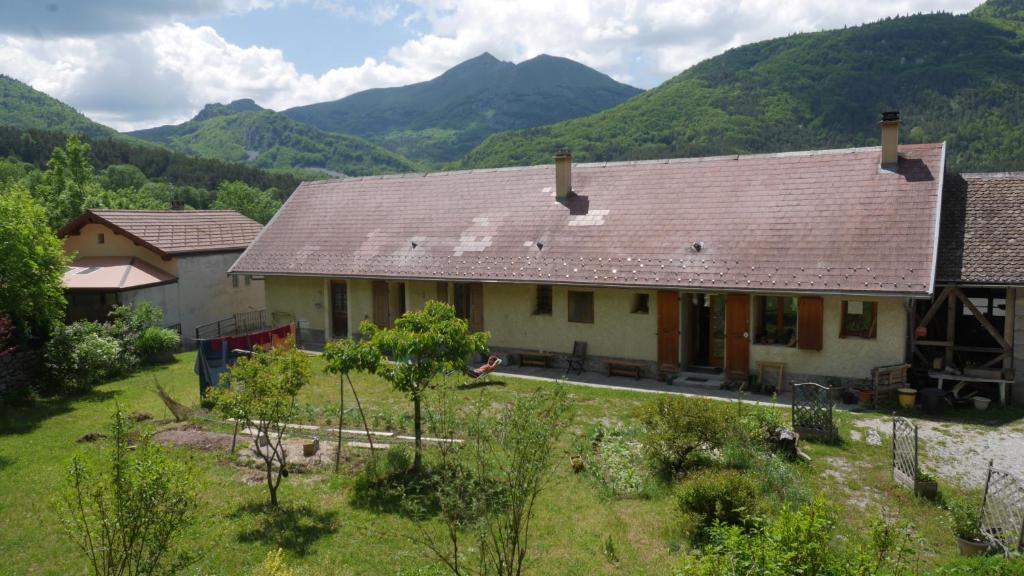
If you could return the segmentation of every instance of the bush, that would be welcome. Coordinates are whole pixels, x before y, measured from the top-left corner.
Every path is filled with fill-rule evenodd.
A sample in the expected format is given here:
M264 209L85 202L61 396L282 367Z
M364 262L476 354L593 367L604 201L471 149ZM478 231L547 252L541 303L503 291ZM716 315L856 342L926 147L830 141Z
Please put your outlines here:
M655 470L667 478L693 468L693 458L702 456L698 452L710 452L721 448L728 434L729 417L733 411L728 403L702 398L673 396L659 398L645 407L640 416L643 432L641 441L645 455Z
M930 576L1024 576L1024 556L1013 559L1007 559L1001 556L973 556L959 558L929 573Z
M634 497L644 495L650 486L650 476L643 464L642 444L632 438L628 430L599 426L586 442L586 446L578 446L579 453L583 454L586 469L590 476L595 479L609 496L618 497Z
M175 352L180 349L181 339L178 333L173 330L155 327L148 327L142 333L135 344L135 348L142 361L149 363L165 361L169 360Z
M53 385L66 392L79 392L87 390L124 371L122 348L117 340L108 335L103 325L85 321L80 321L56 329L47 345L45 363Z
M357 476L353 485L353 503L359 506L378 510L399 511L402 506L402 500L410 493L420 494L422 486L412 486L426 481L427 475L420 476L411 472L413 458L411 448L397 443L376 457L371 457L364 468Z
M159 328L163 320L163 313L161 309L148 302L142 302L132 306L117 306L109 312L108 332L121 344L121 364L127 369L133 369L140 363L142 354L138 346L148 328Z
M946 508L949 514L953 531L956 536L966 540L979 541L982 537L980 521L982 512L979 504L974 500L966 498L951 498L946 501Z
M728 469L719 470L710 469L697 472L683 482L676 490L676 496L678 507L684 514L696 516L700 527L708 527L716 523L745 526L758 511L760 491L759 482L754 476L740 471Z

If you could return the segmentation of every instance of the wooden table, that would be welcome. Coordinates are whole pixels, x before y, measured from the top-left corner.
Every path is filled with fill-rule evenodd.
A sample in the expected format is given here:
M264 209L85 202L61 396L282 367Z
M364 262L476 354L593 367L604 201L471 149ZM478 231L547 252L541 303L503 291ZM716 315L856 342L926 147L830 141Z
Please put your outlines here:
M948 380L954 382L977 383L994 383L998 384L1000 405L1006 406L1006 385L1013 381L1000 378L991 378L958 374L953 374L941 371L929 371L929 377L938 380L938 390L943 390L944 381Z
M520 366L528 365L546 368L550 367L551 361L554 355L550 353L540 352L520 352Z
M764 369L777 370L777 394L781 395L784 389L785 380L784 379L785 363L781 362L765 361L757 361L758 373L758 380L763 391L764 387Z

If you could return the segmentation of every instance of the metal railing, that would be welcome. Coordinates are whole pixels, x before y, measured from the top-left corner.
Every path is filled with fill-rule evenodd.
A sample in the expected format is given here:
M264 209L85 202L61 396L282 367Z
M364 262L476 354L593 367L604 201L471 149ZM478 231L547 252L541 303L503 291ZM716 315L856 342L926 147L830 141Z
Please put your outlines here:
M261 330L269 327L266 310L262 309L238 314L232 316L197 326L195 330L195 340L218 338L224 336L236 335Z

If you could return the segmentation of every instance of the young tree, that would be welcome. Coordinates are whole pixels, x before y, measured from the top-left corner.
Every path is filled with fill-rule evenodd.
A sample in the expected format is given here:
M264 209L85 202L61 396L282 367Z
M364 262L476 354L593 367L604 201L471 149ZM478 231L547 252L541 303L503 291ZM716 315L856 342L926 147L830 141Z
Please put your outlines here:
M368 346L361 346L352 340L336 340L326 344L323 355L326 364L325 371L331 373L339 375L339 391L340 395L337 446L335 458L335 473L339 473L342 441L342 431L344 415L344 382L347 380L358 407L371 451L373 453L373 440L358 395L349 374L354 371L373 371L380 362L379 352L375 348Z
M12 322L19 342L43 337L63 321L66 305L62 282L64 273L70 260L64 253L62 244L49 227L45 210L37 204L23 187L15 185L0 195L0 312L6 313Z
M81 141L77 136L73 135L68 138L65 148L55 148L42 179L41 198L46 207L51 228L57 229L83 212L88 197L97 193L100 187L95 181L93 168L89 160L90 145Z
M265 351L256 348L251 357L241 357L221 379L228 387L211 389L209 393L217 410L226 416L241 421L251 433L254 453L264 462L271 506L278 505L277 492L282 476L287 476L286 454L282 444L289 421L296 416L295 398L300 389L311 380L311 364L308 355L293 347L293 341L288 341L282 346Z
M67 483L56 502L58 513L69 536L88 558L91 572L95 576L142 576L178 573L188 561L188 555L179 552L176 541L185 527L192 521L197 503L191 472L145 436L136 442L136 434L128 416L118 408L113 417L108 468L101 474L93 474L79 457L74 459L68 473Z
M234 210L262 224L266 224L281 206L281 202L268 190L261 190L238 181L226 181L220 183L212 208L219 210Z
M365 341L358 343L359 347L372 347L375 351L365 353L365 357L376 364L363 366L390 383L397 390L406 394L414 403L415 452L414 471L422 470L422 421L421 404L424 393L431 387L437 376L449 371L463 368L468 358L475 353L487 353L488 332L470 333L466 321L456 316L454 306L430 300L422 311L411 311L396 320L394 328L382 329L369 322L363 322L360 329L367 337Z
M549 480L558 440L571 421L571 407L564 388L539 389L505 406L496 419L486 415L489 404L483 394L469 418L466 446L460 448L453 440L454 430L442 431L443 437L449 440L441 451L441 463L435 483L444 531L438 537L425 522L420 524L420 534L416 539L435 555L457 576L473 574L484 575L517 576L522 575L530 541L530 525L534 516L534 504ZM460 419L449 415L440 417L440 422L452 424ZM463 546L462 541L465 532L470 534L471 545Z

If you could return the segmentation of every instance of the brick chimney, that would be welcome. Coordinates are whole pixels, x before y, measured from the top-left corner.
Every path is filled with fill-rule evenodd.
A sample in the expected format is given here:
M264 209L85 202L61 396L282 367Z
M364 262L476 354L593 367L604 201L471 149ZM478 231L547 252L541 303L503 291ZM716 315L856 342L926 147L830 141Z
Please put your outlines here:
M882 143L881 148L880 165L882 169L894 170L898 168L898 153L900 118L898 111L882 112L880 125L882 134L881 141Z
M572 193L571 168L572 170L572 155L570 151L563 149L557 152L555 156L556 199L563 200L569 197Z

